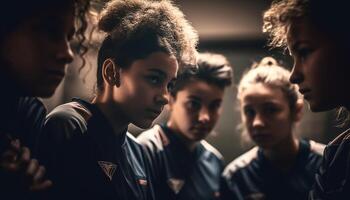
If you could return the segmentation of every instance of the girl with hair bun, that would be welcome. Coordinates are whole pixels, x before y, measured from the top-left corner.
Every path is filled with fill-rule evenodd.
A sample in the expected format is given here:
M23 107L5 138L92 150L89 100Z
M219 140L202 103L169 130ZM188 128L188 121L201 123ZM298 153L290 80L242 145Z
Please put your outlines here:
M46 159L50 177L55 183L52 197L60 199L117 199L121 200L146 199L154 199L149 163L142 148L127 131L128 125L132 123L140 128L148 128L163 109L164 105L168 103L168 93L180 65L195 65L197 37L196 33L184 16L182 12L169 1L123 0L115 0L109 2L102 11L98 24L99 29L106 34L98 52L97 65L97 95L91 103L80 99L75 99L71 102L57 107L49 114L45 126L45 133L41 139L42 145L41 152L46 153Z
M308 193L314 182L314 176L321 163L324 145L308 140L298 139L294 133L295 124L301 119L302 115L303 102L298 91L297 87L289 82L290 72L282 67L272 58L266 57L258 64L253 65L251 69L243 75L238 86L238 92L237 97L240 103L241 116L244 130L256 145L256 146L233 161L225 168L223 175L224 176L223 193L224 199L263 199L276 200L285 199L290 200L301 199L307 199Z

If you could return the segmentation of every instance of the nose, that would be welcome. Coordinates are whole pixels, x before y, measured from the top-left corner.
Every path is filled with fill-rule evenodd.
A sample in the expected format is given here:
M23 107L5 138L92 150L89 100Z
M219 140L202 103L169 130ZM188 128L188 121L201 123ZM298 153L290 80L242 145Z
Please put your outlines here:
M201 123L205 123L209 122L210 118L209 112L208 109L203 106L200 110L198 117L198 121Z
M163 87L158 95L156 95L155 100L157 105L159 105L164 106L164 105L168 104L169 100L169 96L170 94L168 92L166 87Z
M71 48L70 44L68 40L65 40L61 42L60 47L59 47L56 55L56 59L61 63L63 64L67 64L72 62L74 57L74 54Z
M262 117L261 114L256 114L253 120L252 126L255 128L260 128L265 126L265 123L263 119L263 115Z
M302 82L304 78L301 70L301 63L299 61L295 61L293 67L289 80L290 82L294 84L298 84Z

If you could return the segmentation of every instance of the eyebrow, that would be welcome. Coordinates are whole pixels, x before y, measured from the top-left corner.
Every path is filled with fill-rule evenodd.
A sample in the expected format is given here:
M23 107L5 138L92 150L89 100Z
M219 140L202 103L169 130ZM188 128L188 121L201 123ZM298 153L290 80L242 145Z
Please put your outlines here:
M167 77L167 74L163 71L159 69L152 68L148 70L148 71L158 74L158 75L163 77Z
M69 32L68 35L68 39L72 39L76 31L75 25Z
M298 50L297 49L300 45L305 43L308 44L309 42L305 40L300 40L298 41L292 45L290 51L294 52L294 51Z
M191 95L187 97L190 99L199 100L200 100L202 99L197 96Z

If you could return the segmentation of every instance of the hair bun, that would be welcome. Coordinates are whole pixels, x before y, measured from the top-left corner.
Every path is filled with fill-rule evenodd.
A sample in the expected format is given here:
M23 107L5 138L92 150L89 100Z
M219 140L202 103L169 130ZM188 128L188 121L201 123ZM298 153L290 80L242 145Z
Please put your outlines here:
M265 57L259 62L258 66L275 66L277 65L278 67L278 64L276 60L274 58L270 57Z
M111 33L117 26L118 28L122 22L123 24L123 20L129 16L131 18L138 13L139 10L144 9L146 5L146 1L136 0L120 0L116 1L111 1L105 5L105 6L101 13L99 18L98 27L101 31L103 31L107 33Z

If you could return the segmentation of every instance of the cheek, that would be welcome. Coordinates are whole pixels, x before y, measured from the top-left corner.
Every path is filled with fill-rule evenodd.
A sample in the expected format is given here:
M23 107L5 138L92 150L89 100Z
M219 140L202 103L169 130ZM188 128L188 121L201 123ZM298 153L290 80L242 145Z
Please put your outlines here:
M210 121L212 125L215 125L218 120L220 115L220 111L217 111L213 113L210 115Z

